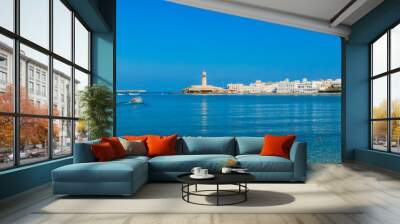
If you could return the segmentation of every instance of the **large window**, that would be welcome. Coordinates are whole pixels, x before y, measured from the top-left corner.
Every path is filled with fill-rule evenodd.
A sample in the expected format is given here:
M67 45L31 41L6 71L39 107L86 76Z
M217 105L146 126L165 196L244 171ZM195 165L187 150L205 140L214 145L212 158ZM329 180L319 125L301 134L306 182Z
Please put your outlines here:
M79 106L73 106L79 104L79 92L90 84L90 32L86 26L63 0L0 0L0 7L0 165L0 170L6 169L72 155L74 142L77 135L81 141L87 139L87 133L85 124L79 121ZM14 25L14 21L20 22Z
M15 30L14 29L14 6L14 0L1 0L0 3L0 26L11 31Z
M90 65L89 62L89 33L87 30L80 21L76 18L75 19L75 60L76 64L86 69L88 69Z
M391 29L390 29L382 35L370 45L371 57L371 76L370 80L371 90L371 149L389 152L400 153L400 67L400 25L398 25Z
M49 13L45 13L49 11L49 0L34 0L36 1L28 0L20 0L20 35L41 46L48 49L49 47Z

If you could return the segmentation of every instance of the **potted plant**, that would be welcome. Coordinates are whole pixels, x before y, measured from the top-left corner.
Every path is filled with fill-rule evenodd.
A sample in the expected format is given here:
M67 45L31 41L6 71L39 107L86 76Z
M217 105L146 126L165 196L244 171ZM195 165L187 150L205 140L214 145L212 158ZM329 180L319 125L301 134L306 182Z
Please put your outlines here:
M87 132L89 140L97 139L103 137L107 137L111 135L112 122L113 108L114 105L113 100L113 94L111 90L104 85L96 84L85 88L80 94L80 98L79 105L82 110L81 119L83 120L78 123L81 129L83 125L87 128Z

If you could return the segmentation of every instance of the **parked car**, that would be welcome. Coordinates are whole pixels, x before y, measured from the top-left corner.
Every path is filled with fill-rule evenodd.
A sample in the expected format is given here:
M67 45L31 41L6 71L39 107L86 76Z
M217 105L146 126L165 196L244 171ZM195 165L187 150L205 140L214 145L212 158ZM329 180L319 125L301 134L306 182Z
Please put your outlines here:
M23 150L25 151L21 151L20 154L20 159L26 159L31 157L31 151L29 150ZM14 158L14 154L12 153L13 154L9 154L8 157L9 161L12 161Z

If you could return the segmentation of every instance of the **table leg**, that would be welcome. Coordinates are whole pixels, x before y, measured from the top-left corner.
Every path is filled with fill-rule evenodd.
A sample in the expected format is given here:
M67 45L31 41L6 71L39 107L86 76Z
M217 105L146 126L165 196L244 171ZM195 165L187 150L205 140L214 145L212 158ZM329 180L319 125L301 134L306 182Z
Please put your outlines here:
M217 206L219 206L219 184L217 184Z
M189 198L190 192L190 184L188 184L187 187L187 192L188 190L187 197L187 201L190 202Z
M247 194L248 190L247 187L247 183L245 183L245 201L247 201Z
M195 192L197 192L198 191L197 184L195 184Z
M182 199L184 199L184 185L182 182L181 189Z

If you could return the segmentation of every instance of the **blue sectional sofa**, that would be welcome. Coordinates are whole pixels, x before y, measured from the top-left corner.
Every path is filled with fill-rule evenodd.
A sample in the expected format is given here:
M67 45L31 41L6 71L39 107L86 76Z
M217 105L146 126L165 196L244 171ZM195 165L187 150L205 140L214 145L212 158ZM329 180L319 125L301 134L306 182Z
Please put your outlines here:
M291 148L290 159L272 156L262 156L258 155L263 145L263 137L182 137L177 140L177 155L152 157L140 156L130 156L117 160L105 162L96 162L89 145L99 142L95 141L75 144L74 163L56 169L52 171L53 190L54 194L80 195L132 195L143 185L147 182L175 181L178 175L189 172L194 167L199 166L208 169L212 172L217 172L231 159L236 160L242 168L247 168L250 173L254 175L259 182L274 182L278 181L293 182L304 182L306 178L306 167L307 162L306 151L307 147L305 142L295 142Z

